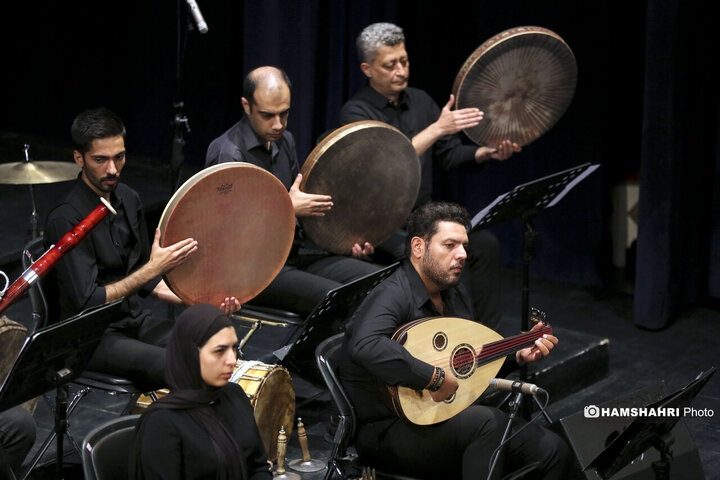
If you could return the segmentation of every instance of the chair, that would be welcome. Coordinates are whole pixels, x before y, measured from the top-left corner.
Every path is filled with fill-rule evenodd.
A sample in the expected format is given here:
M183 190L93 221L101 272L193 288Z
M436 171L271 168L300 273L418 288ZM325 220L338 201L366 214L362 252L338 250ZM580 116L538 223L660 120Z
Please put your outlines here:
M89 394L93 388L103 391L111 395L125 394L130 396L120 415L126 415L134 405L137 399L144 391L136 386L133 382L126 378L101 372L86 371L72 382L82 386L72 397L68 402L66 415L68 419L82 398ZM32 329L27 332L31 334L36 330L47 326L50 316L50 309L42 284L42 279L38 279L28 289L32 312ZM44 252L43 238L39 237L28 242L24 247L21 258L23 269L29 268ZM55 438L54 429L48 436L29 464L24 479L28 476L40 460ZM80 456L80 448L70 431L69 426L66 433L76 453ZM149 395L154 402L157 398L154 392ZM45 398L49 404L54 404Z
M316 349L316 362L339 413L339 421L334 435L333 446L328 464L325 480L329 480L335 477L343 480L349 478L351 470L363 471L364 467L358 464L357 456L348 453L348 449L354 441L356 433L356 418L354 408L350 399L344 390L335 371L335 356L342 343L344 333L339 333L321 342ZM375 471L376 479L412 480L413 478L379 471Z
M107 421L89 432L82 443L82 461L84 477L87 480L120 480L128 478L128 467L134 435L135 426L140 415L129 415Z

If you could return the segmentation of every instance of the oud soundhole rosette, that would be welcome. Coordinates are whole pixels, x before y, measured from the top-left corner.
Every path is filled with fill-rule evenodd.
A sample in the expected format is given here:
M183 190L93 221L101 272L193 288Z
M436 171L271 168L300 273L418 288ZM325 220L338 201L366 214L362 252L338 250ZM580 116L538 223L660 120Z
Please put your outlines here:
M473 348L468 344L460 344L455 347L451 356L451 367L456 377L460 379L464 379L470 377L474 372L476 367L475 352Z
M447 345L448 341L447 336L444 332L437 332L433 338L433 348L437 351L441 351L445 349Z

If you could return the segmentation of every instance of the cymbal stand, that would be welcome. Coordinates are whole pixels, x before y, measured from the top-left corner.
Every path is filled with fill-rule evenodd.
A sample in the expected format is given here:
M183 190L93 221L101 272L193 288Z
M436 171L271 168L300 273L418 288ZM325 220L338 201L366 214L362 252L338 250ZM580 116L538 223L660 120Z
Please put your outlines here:
M32 232L32 240L36 239L39 235L38 228L38 217L35 198L34 193L33 185L29 183L29 187L32 204L31 224ZM24 144L24 155L26 164L31 162L29 154L30 144Z

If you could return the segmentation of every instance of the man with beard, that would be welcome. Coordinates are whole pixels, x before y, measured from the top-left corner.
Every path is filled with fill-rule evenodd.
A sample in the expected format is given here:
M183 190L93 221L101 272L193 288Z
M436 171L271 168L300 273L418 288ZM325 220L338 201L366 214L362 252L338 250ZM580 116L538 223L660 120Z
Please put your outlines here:
M102 197L111 203L117 214L102 221L70 252L59 260L44 285L54 290L49 294L51 322L65 319L88 308L123 298L122 316L109 326L88 365L89 369L123 376L150 388L164 386L165 349L174 321L155 318L150 310L143 309L140 297L151 295L174 304L183 303L168 287L161 276L181 264L198 249L198 242L189 238L164 248L159 245L160 231L156 229L152 246L149 241L146 222L138 193L118 180L126 162L125 128L119 117L108 109L100 108L81 112L72 123L71 133L74 146L73 158L82 171L66 198L49 213L45 234L46 247L54 244L98 206ZM239 301L229 296L220 307L229 313L239 308Z
M459 387L453 372L417 359L390 337L398 327L420 318L440 316L472 319L472 304L460 282L467 257L469 220L466 210L455 204L430 202L414 211L408 220L407 230L406 258L395 272L371 292L348 324L338 363L340 379L355 408L358 424L355 446L363 461L375 467L424 478L487 478L492 453L502 438L507 417L498 409L474 404L444 422L427 426L418 426L397 417L382 400L379 385L402 386L420 391L427 389L435 402L447 401ZM534 464L541 474L537 478L556 479L564 478L570 449L558 436L542 428L530 423L510 441L494 473L499 479L515 468ZM559 341L552 335L545 335L532 345L509 356L499 374L506 373L525 363L536 361L547 355Z

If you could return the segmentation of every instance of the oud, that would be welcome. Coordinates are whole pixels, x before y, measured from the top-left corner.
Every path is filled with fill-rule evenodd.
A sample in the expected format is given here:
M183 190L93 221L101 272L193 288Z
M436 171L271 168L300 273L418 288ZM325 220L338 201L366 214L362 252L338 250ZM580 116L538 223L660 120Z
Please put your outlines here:
M393 408L397 415L417 425L430 425L449 419L475 402L488 387L490 379L495 377L502 365L506 356L526 347L533 345L536 340L547 334L552 334L552 328L546 324L541 328L512 337L504 338L492 329L473 321L454 317L434 317L416 320L403 325L394 332L392 339L401 344L414 357L444 370L446 377L451 374L458 380L458 389L453 396L443 402L435 402L427 389L420 390L399 386L387 386Z

